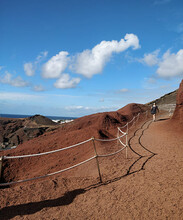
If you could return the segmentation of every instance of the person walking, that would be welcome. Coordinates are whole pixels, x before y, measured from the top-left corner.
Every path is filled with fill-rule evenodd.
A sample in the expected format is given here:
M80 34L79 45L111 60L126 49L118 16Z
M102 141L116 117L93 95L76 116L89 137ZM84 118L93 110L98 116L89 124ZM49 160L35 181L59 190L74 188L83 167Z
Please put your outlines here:
M153 106L151 108L151 113L153 117L153 123L156 119L156 115L157 111L159 112L158 105L157 107L156 103L153 103Z

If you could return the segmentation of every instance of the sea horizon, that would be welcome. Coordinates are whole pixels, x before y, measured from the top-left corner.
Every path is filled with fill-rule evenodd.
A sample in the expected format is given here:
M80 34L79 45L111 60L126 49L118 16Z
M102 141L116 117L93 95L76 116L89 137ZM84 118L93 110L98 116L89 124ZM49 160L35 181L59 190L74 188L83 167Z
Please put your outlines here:
M24 114L26 115L22 114L0 114L0 117L5 118L27 118L35 115L39 115L41 114L28 115ZM78 117L73 117L59 116L53 116L41 115L44 116L52 120L70 120L75 119Z

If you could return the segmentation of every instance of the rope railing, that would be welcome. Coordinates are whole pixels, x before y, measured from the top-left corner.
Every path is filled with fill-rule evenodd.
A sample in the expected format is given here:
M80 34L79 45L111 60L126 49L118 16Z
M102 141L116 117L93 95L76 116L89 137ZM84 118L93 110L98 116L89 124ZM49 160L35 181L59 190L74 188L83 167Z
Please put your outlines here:
M26 155L12 156L3 156L2 160L3 159L15 159L19 158L32 157L45 155L61 151L70 149L80 145L84 144L88 142L93 141L93 144L95 152L95 156L92 157L86 160L74 165L64 169L51 173L41 176L35 177L28 179L15 181L7 183L0 183L0 186L5 186L14 184L19 183L27 182L28 181L35 180L47 177L58 174L63 172L74 168L90 161L96 158L99 175L100 180L102 183L102 178L100 173L100 169L98 159L98 157L107 157L115 155L119 153L123 150L126 149L126 159L127 157L128 138L128 134L129 124L133 122L132 127L134 123L138 121L139 119L140 113L137 114L139 115L134 116L132 120L122 127L118 127L117 129L118 129L117 137L112 139L98 139L93 137L89 139L79 143L72 145L68 147L62 148L55 150L41 153L35 154ZM115 152L108 154L102 155L98 155L96 150L95 141L105 142L109 142L114 141L116 140L124 147L122 148L121 148ZM124 137L126 137L126 143L124 143L120 140ZM121 129L125 128L126 126L128 131L124 132ZM147 116L148 111L147 111L143 113L140 114L142 114L146 113L146 118ZM121 134L123 135L119 136L119 132L123 133Z
M112 156L120 152L126 148L126 146L122 148L115 152L109 154L103 155L98 155L98 157L105 157Z
M23 155L15 156L4 156L4 159L15 159L28 157L32 157L45 155L58 152L61 151L70 149L83 144L88 142L92 140L92 138L89 139L84 141L76 144L74 145L69 146L64 148L62 148L55 150L47 152L40 153L36 154Z
M105 142L111 142L119 139L125 136L126 134L125 132L123 135L116 138L110 139L99 139L95 138L96 141Z
M90 158L77 164L67 168L51 173L47 174L43 176L40 176L28 179L15 181L7 183L0 183L0 186L5 186L14 184L19 183L27 182L33 180L35 180L51 176L61 173L65 171L67 171L74 168L79 166L90 161L95 158L97 157L95 156L94 156Z

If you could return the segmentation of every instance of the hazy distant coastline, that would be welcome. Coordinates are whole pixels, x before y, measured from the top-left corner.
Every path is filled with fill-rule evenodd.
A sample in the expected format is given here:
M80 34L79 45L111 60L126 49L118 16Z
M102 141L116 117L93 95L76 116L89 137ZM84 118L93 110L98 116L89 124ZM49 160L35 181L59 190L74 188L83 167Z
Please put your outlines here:
M14 114L0 114L0 117L9 118L25 118L33 116L34 115L28 115ZM70 117L56 116L44 116L52 120L72 120L77 118L75 117Z

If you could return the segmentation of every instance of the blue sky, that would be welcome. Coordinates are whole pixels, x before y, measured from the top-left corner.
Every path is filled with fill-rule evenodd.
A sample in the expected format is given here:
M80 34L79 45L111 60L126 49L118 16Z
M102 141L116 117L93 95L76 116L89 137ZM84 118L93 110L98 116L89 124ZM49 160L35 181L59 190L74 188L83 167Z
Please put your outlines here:
M146 103L178 88L183 75L183 0L132 0L126 1L118 0L0 0L0 25L1 29L0 38L0 113L21 114L36 114L78 117L98 112L111 111L116 110L129 103Z

